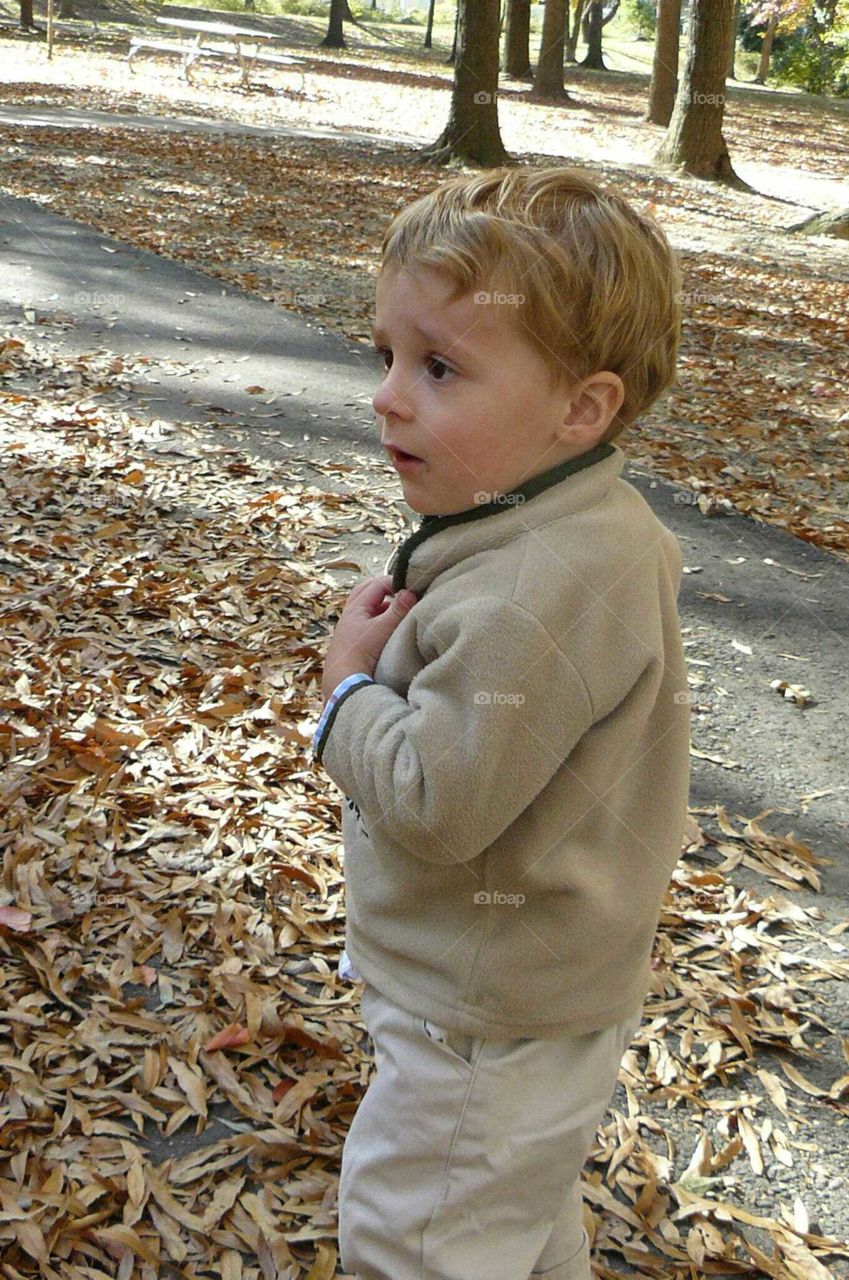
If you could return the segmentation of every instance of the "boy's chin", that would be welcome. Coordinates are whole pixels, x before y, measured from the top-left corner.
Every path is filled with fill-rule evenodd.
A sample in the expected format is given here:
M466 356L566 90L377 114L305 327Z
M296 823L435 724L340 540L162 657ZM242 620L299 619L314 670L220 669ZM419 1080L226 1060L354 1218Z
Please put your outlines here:
M448 498L442 504L437 499L417 494L413 486L405 486L402 481L402 489L404 493L404 501L409 508L421 516L436 516L451 515L467 509L467 506L452 504Z
M422 516L439 516L447 514L451 514L440 508L436 509L430 504L423 500L412 499L405 497L405 502L410 509Z

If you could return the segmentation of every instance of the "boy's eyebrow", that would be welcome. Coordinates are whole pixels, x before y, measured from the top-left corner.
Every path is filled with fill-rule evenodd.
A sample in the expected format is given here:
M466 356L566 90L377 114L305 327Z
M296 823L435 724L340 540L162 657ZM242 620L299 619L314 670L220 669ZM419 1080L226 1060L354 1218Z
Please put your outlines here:
M465 353L465 348L461 340L452 341L446 337L432 334L422 329L417 325L413 325L414 330L433 348L446 351L452 350L461 355ZM387 341L387 337L381 329L374 324L370 333L374 342L382 343Z

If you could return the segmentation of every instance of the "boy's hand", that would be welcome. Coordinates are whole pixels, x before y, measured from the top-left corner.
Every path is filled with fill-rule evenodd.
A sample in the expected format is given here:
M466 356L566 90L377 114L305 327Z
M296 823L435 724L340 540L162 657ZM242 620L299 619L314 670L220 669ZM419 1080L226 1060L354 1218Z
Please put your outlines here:
M330 640L325 661L322 685L322 698L325 703L335 687L347 676L357 672L373 675L380 655L389 638L418 599L412 591L404 590L391 597L392 576L382 575L369 578L356 585L350 593Z

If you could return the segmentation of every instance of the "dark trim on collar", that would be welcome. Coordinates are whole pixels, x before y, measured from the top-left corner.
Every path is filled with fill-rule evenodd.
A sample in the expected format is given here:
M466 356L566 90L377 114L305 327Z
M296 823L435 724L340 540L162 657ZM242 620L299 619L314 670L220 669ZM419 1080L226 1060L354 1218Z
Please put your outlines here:
M420 525L397 549L387 568L393 575L392 590L395 593L405 588L408 564L413 551L427 538L449 526L483 518L511 509L516 504L508 500L519 495L528 500L570 475L606 458L615 451L614 444L607 442L595 446L582 454L572 457L533 477L529 481L494 500L462 511L441 516L435 515L423 515Z

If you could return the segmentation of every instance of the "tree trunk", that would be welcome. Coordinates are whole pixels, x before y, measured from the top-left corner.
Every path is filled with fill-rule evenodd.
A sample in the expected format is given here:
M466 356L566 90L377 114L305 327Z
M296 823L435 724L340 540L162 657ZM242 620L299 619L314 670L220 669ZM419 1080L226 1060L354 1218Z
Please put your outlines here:
M460 0L456 0L455 15L454 33L451 53L446 61L448 65L456 65L460 16Z
M770 58L779 17L777 10L771 17L764 35L762 45L758 70L753 82L761 85L765 84L768 72Z
M658 125L667 126L672 115L678 84L677 70L679 57L681 0L659 0L658 6L653 67L649 93L649 101L645 119Z
M603 8L603 0L589 0L586 16L587 25L586 29L587 53L581 65L591 69L606 70L602 54ZM549 1L546 0L546 9Z
M432 34L434 18L435 0L429 0L426 31L424 39L424 47L428 48L432 48Z
M737 37L739 29L739 25L741 5L741 0L735 0L732 21L731 45L727 78L736 80L736 63Z
M33 29L35 25L33 18L33 0L20 0L20 25L23 30Z
M659 166L680 169L695 177L728 182L741 187L745 186L733 171L722 129L725 98L724 90L730 44L733 0L691 0L687 38L688 44L686 63L667 134L656 155Z
M566 39L566 61L572 63L576 63L576 49L581 29L583 14L585 0L576 0L573 18L572 28Z
M540 48L532 92L534 97L567 101L571 100L564 87L563 78L565 28L565 6L568 0L546 0L544 7L544 14Z
M347 48L344 38L343 23L345 11L347 7L347 0L331 0L327 34L318 47Z
M499 0L459 0L456 64L448 123L436 142L420 150L416 157L421 163L436 164L455 162L482 167L493 167L509 163L510 158L503 145L498 124L497 97L499 58Z
M506 23L505 48L505 73L515 79L526 79L531 73L531 67L529 53L530 25L530 0L508 0Z
M77 15L73 6L73 0L61 0L58 13L58 17L62 19L76 19Z

